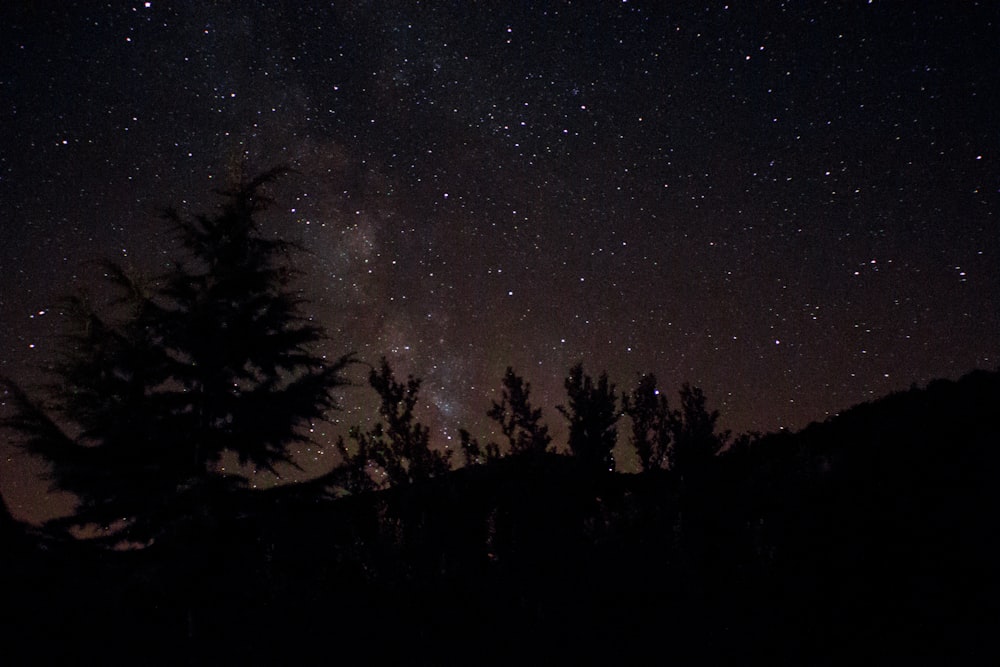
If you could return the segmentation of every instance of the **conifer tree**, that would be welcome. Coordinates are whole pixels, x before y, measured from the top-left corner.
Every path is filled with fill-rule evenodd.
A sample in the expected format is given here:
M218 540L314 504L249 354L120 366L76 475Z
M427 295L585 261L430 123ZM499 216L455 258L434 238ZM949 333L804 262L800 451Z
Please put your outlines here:
M333 391L347 382L341 377L351 355L328 360L314 349L325 337L324 330L299 313L303 299L291 288L290 244L264 236L257 219L270 203L262 189L284 172L275 169L223 192L224 202L215 214L186 218L171 210L166 214L186 252L166 275L150 280L134 276L114 263L104 263L104 275L115 298L100 306L81 296L69 299L65 308L70 324L49 383L33 396L5 378L13 409L3 422L20 444L49 461L54 487L74 493L80 499L76 512L61 523L69 526L102 525L115 528L109 541L148 541L185 523L218 511L245 479L222 473L219 464L224 453L234 452L242 463L273 471L282 463L292 463L291 445L309 440L308 426L335 407Z

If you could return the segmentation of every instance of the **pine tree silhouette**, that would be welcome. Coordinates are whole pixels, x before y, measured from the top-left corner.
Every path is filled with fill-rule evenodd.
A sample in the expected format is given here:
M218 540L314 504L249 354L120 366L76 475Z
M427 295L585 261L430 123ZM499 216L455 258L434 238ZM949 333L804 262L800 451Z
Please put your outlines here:
M263 236L256 219L270 204L262 189L285 172L277 168L227 190L219 212L186 219L173 210L166 214L187 254L166 275L152 281L133 276L111 261L103 264L105 277L118 297L101 309L80 296L66 301L70 324L50 381L34 398L9 379L4 381L12 396L13 413L3 423L18 435L18 443L49 460L54 487L72 492L80 499L76 513L59 523L66 526L102 525L115 528L108 539L146 542L181 525L220 511L232 491L246 484L243 478L222 473L218 465L224 453L234 452L242 463L273 471L279 463L292 463L291 445L309 440L307 426L336 407L332 391L346 383L341 373L353 359L349 354L330 361L313 350L326 336L321 328L299 313L303 300L291 289L290 244Z

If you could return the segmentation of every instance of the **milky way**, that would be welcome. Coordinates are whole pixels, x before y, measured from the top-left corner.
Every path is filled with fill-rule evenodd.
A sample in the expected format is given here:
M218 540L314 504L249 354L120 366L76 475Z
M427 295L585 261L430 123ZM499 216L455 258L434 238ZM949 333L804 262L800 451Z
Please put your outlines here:
M642 372L654 372L670 392L687 380L703 387L725 426L737 431L797 428L863 400L976 368L997 368L1000 355L1000 304L998 7L995 3L536 3L351 3L321 8L298 3L153 3L9 3L0 14L0 221L5 241L0 248L0 371L27 380L52 352L59 324L58 295L98 284L94 259L109 256L153 274L173 253L159 209L206 210L239 164L258 170L283 163L297 170L278 187L265 229L301 244L310 313L331 332L330 355L353 351L371 364L385 354L398 372L423 377L422 414L440 447L462 427L489 439L485 414L508 364L533 384L535 400L558 434L563 375L577 361L628 388ZM3 490L16 513L30 515L38 498L23 454L8 453ZM344 410L322 435L373 418L365 388L345 391ZM333 455L308 452L318 470Z

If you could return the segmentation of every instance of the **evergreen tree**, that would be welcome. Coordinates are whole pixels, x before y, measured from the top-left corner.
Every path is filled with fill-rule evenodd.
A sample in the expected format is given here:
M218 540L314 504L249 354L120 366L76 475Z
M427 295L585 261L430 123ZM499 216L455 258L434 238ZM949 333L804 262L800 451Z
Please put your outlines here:
M325 337L322 328L297 313L304 300L288 288L297 274L283 259L294 246L281 240L262 236L255 217L271 203L260 190L282 173L272 170L226 193L227 201L219 215L185 219L169 212L191 257L189 264L178 264L168 277L166 293L175 307L168 321L176 327L166 332L173 343L173 377L181 382L192 409L185 411L188 430L198 433L194 457L201 469L217 460L223 451L236 451L242 462L273 471L275 463L290 462L287 446L290 440L308 440L296 427L322 417L325 410L333 406L330 390L345 383L339 375L350 359L343 357L330 364L310 349Z
M279 463L292 463L291 445L309 440L308 426L336 406L332 391L345 383L341 373L352 358L348 355L329 361L313 350L325 337L323 330L299 313L303 300L291 289L290 244L263 236L256 220L269 203L262 190L283 172L273 170L222 193L224 202L216 214L185 218L170 210L167 215L187 253L166 275L152 281L134 277L114 263L104 263L104 276L117 297L100 309L81 296L68 300L66 310L70 324L58 361L51 367L51 382L34 398L10 380L3 380L12 395L13 412L3 421L23 446L49 460L54 487L72 492L80 499L76 512L63 524L115 526L110 540L148 541L183 522L217 512L232 490L245 484L243 477L222 474L218 465L224 453L234 452L242 463L273 471Z
M508 367L502 382L502 396L500 404L495 401L486 415L498 423L509 444L509 450L512 455L531 454L542 454L547 451L551 440L547 427L541 423L542 410L532 408L530 401L530 385L515 373L512 368Z
M630 393L622 394L622 411L629 416L632 422L631 443L636 450L643 472L664 468L670 443L671 423L668 402L658 389L656 375L646 374L641 376L637 385Z
M569 445L571 452L588 467L597 470L613 471L615 467L613 452L617 439L617 423L619 415L614 384L610 383L606 373L602 372L596 383L584 371L581 363L572 367L564 383L568 398L568 405L556 407L569 423Z

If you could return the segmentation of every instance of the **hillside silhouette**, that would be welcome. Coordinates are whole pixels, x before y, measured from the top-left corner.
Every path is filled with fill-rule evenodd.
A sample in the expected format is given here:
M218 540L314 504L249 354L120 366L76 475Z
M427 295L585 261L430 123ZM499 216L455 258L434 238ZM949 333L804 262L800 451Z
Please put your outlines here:
M799 431L741 439L692 475L661 468L635 475L597 469L589 459L546 453L503 457L409 484L332 499L305 489L279 488L251 495L243 510L178 539L134 551L111 551L19 535L34 546L13 549L7 539L17 527L4 518L4 650L43 651L63 661L81 655L105 664L135 659L150 663L277 662L295 660L421 664L686 661L832 664L888 660L985 664L997 658L993 638L1000 627L996 475L1000 470L1000 372L975 371L957 381L942 380L867 403Z

